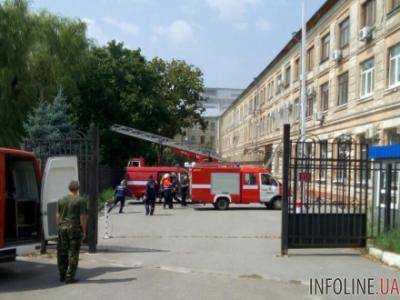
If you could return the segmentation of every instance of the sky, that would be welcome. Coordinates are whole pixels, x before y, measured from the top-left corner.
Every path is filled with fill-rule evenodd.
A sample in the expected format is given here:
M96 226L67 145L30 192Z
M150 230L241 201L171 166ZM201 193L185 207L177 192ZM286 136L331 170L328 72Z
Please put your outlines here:
M36 10L46 9L59 15L82 19L88 24L88 36L96 40L100 46L113 39L124 42L127 47L134 49L140 48L148 60L157 56L165 59L181 59L203 70L205 85L209 87L246 88L291 38L292 33L300 29L301 21L301 0L295 0L31 0L31 7ZM309 17L322 5L325 0L307 0L307 17Z

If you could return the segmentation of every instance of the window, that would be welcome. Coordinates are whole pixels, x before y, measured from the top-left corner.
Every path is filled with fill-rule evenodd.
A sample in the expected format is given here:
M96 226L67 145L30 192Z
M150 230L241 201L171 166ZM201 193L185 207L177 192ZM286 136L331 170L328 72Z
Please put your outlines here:
M205 144L205 136L202 135L200 138L200 142L202 145Z
M321 142L320 140L320 158L321 156L320 165L320 179L322 180L326 180L326 177L328 165L327 157L328 159L328 144L326 140L322 140Z
M348 72L346 72L338 77L338 105L343 105L347 103L348 101Z
M367 97L372 95L373 94L374 84L374 59L370 59L361 64L361 97Z
M276 180L274 180L270 174L261 174L261 181L262 185L268 185L277 186L277 184Z
M310 47L312 48L308 49L307 54L307 71L311 71L314 67L314 47Z
M337 178L337 183L345 183L347 182L349 165L349 161L351 149L351 143L347 141L338 141L337 146L337 159L336 166L337 174L336 172Z
M291 80L291 67L289 66L287 66L285 70L285 87L286 87L290 86Z
M391 48L389 52L389 87L392 87L400 84L400 44L397 44L397 45Z
M322 111L326 111L329 107L329 82L327 82L320 86L320 110Z
M272 80L268 85L268 98L270 101L273 97L274 91L273 89L274 87L274 83Z
M298 98L294 101L293 117L293 121L295 122L298 122L300 118L300 102Z
M340 48L344 48L344 47L348 46L349 42L350 28L350 23L349 18L346 18L344 21L339 24L339 44Z
M330 53L330 34L328 34L324 36L321 41L321 63L329 59Z
M282 76L281 74L277 76L276 79L276 84L277 86L276 91L276 95L280 94L281 93L283 84L282 80Z
M313 96L307 96L306 105L306 117L311 117L313 113L313 106L315 97Z
M300 70L300 59L296 59L294 67L294 82L298 81L299 80Z
M362 6L362 26L372 26L375 24L376 12L376 0L367 0Z
M389 10L387 11L391 12L391 11L396 9L396 8L400 7L400 0L389 0Z
M244 185L257 185L256 174L250 173L246 173L244 176Z

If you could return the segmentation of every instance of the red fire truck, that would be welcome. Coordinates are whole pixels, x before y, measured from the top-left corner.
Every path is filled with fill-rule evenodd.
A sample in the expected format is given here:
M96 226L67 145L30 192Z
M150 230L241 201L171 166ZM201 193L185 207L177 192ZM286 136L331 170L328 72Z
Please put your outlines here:
M46 240L55 238L57 233L56 216L57 200L68 193L66 182L78 179L77 157L66 157L48 158L45 170L42 177L39 162L33 154L29 152L13 149L0 148L0 263L14 260L17 254L32 251L40 242L43 233Z
M281 184L271 174L271 170L267 168L256 166L242 166L215 164L197 165L190 169L191 187L191 195L192 203L199 204L213 204L216 209L223 210L228 209L230 204L240 204L263 203L269 208L281 209Z

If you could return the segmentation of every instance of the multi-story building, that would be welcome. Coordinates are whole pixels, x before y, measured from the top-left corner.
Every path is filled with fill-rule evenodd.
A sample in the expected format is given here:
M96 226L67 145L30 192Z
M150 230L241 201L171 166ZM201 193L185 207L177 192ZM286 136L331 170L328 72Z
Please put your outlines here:
M321 141L334 139L344 134L360 141L383 144L400 143L400 0L327 0L307 23L306 58L307 73L306 77L307 93L305 110L307 118L306 126L308 137L314 137ZM273 171L278 174L280 170L280 147L283 123L291 123L292 137L297 138L299 131L300 76L301 70L300 54L301 42L301 31L299 31L224 113L221 117L220 140L220 153L226 159L232 161L272 162Z
M205 110L203 116L208 124L207 129L202 130L199 125L184 130L184 135L177 137L178 140L182 141L186 141L192 144L211 149L217 152L219 148L219 119L221 115L237 98L243 91L242 89L216 88L206 88L202 96L206 99L204 105Z

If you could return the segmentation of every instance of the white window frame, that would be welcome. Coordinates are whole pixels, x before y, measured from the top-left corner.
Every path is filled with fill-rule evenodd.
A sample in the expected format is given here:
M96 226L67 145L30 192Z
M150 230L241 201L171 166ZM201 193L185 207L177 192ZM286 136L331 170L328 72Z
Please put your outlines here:
M390 48L389 53L389 88L392 88L400 85L400 50L398 54L392 57L391 53L396 47L400 47L400 43ZM395 75L394 82L390 81L392 80L391 76L393 66L395 69L394 73ZM394 64L392 64L392 61L394 61Z
M373 95L374 91L374 76L375 70L374 72L375 67L375 63L374 58L372 58L365 61L361 64L360 88L360 95L361 99L370 97ZM368 69L364 69L364 65L370 61L372 60L373 62L373 66ZM370 83L370 86L367 84Z

